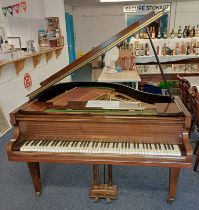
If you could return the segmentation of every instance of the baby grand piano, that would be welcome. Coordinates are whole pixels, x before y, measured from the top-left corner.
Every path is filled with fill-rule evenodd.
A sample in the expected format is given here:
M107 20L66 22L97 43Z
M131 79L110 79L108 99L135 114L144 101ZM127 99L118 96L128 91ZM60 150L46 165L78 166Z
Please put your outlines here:
M107 198L109 201L117 197L117 187L112 182L112 165L148 166L165 167L169 168L169 187L168 202L172 202L175 198L178 180L181 168L187 168L191 167L191 160L192 152L188 136L191 120L191 116L179 98L175 97L150 94L142 92L120 84L89 82L79 82L59 83L62 79L83 66L111 48L154 21L163 15L163 12L156 13L152 12L117 34L49 78L41 83L41 87L29 95L29 101L10 114L12 123L14 127L14 133L13 137L7 145L7 153L9 161L27 162L35 190L37 194L41 193L40 173L39 162L54 163L72 163L93 164L93 183L90 192L90 196L96 199L101 198ZM100 183L99 166L104 165L108 170L108 183Z

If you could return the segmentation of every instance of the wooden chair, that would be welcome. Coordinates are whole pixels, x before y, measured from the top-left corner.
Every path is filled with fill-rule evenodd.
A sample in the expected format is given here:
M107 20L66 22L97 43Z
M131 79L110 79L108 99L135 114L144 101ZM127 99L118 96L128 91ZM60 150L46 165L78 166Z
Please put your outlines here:
M178 75L177 74L177 78L179 82L180 92L182 101L187 108L191 113L192 109L190 105L189 99L190 97L189 98L190 93L189 90L191 87L191 83L190 85L189 81Z
M196 158L194 166L194 171L196 171L199 163L199 93L197 87L194 86L190 88L189 93L189 101L190 105L192 108L191 115L192 113L192 131L194 128L194 133L195 131L198 135L198 140L195 146L194 150L194 154L196 154Z
M189 134L193 131L196 133L198 133L198 140L196 143L194 150L194 154L196 154L196 158L194 166L194 171L196 171L199 163L199 95L197 87L193 86L191 88L191 85L188 80L185 79L178 75L177 78L178 78L181 96L181 98L188 110L191 114L192 118L192 123L191 128Z

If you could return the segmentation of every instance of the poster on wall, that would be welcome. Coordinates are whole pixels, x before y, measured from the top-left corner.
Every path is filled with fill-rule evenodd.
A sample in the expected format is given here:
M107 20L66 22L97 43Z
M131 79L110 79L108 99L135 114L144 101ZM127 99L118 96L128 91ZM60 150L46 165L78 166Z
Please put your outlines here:
M32 87L32 80L30 74L26 73L24 76L24 86L26 90L30 91Z
M9 14L12 16L13 16L13 8L14 7L10 6L8 8L7 6Z
M26 2L24 1L20 3L21 8L26 12Z
M13 4L13 7L16 13L18 14L19 12L19 4L15 4L14 6Z
M163 10L166 12L169 12L170 10L171 5L169 4L153 4L147 5L147 4L145 5L134 5L124 6L123 11L126 13L138 13L142 12L143 13L147 13L153 11L157 12Z
M6 17L8 13L12 16L15 14L17 15L18 14L26 12L27 8L26 3L26 1L22 1L22 2L12 5L6 7L2 7L2 12L5 17Z
M2 10L4 16L6 17L7 15L8 8L7 7L3 7Z

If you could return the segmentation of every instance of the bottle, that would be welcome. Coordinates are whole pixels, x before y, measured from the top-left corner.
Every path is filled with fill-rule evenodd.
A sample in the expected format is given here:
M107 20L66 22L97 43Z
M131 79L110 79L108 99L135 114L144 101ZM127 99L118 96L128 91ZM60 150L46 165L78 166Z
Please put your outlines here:
M193 37L195 37L196 29L195 31L195 26L193 26Z
M144 56L145 55L145 51L144 46L142 43L140 50L140 56Z
M136 39L139 39L139 33L136 34Z
M145 45L145 55L148 56L149 56L149 44L147 42Z
M186 25L183 31L183 38L187 38L188 34L187 31L188 33L187 28L187 27Z
M167 46L166 48L166 43L165 43L162 49L162 55L165 56L166 54L166 50Z
M152 30L152 36L151 34L152 39L155 39L156 35L155 34L155 27L153 27Z
M159 26L158 33L158 37L156 38L160 39L161 37L161 30Z
M179 26L178 33L178 38L182 38L182 31L181 26Z
M167 39L167 29L165 27L164 34L164 39Z
M139 44L140 43L136 43L135 50L135 56L139 56L140 55Z
M191 29L190 33L190 37L195 37L195 27L194 25Z
M196 31L195 35L196 33L196 37L199 37L199 25L197 25Z
M149 33L152 38L152 27L150 27Z
M139 38L142 39L143 39L143 31L141 29Z
M192 48L193 54L196 54L196 43L194 43Z
M180 52L181 54L185 54L185 46L184 42L182 42Z
M147 39L148 37L147 33L148 32L144 31L143 36L144 39Z
M176 43L175 54L175 55L179 55L179 43Z
M190 33L191 31L190 24L187 28L187 37L190 37Z
M196 55L199 55L199 42L197 42L195 52Z
M174 31L173 28L170 35L171 39L173 39L175 34L174 35Z
M158 44L157 49L157 55L160 55L160 46Z
M192 54L191 53L191 48L189 42L187 45L186 51L186 55Z

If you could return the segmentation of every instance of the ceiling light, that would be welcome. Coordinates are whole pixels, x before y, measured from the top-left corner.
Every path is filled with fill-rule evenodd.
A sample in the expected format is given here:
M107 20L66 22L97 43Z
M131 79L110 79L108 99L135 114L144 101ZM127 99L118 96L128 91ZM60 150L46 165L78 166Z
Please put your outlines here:
M143 0L100 0L101 4L103 2L132 2L145 1Z

